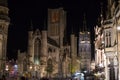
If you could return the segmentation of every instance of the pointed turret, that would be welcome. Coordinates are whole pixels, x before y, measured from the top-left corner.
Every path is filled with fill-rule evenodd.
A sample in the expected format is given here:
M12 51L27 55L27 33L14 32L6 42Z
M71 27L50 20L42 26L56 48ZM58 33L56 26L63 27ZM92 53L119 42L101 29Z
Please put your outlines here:
M85 19L86 16L84 12L83 23L83 32L86 32L87 30L86 21L86 17Z
M33 31L33 23L31 19L30 23L30 27L29 25L28 31Z

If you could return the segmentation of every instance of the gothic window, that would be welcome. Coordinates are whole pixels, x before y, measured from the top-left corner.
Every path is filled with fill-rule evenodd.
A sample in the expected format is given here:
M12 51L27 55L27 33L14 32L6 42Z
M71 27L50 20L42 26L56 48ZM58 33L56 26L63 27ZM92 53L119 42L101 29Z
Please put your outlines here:
M2 30L2 26L0 24L0 30Z
M54 67L52 63L52 59L48 59L47 63L46 70L49 75L53 72L53 67Z
M64 49L64 54L66 51L66 49Z
M55 52L56 52L55 48L54 51Z
M107 31L106 36L106 47L108 47L109 41L109 37L107 36L109 36Z
M52 60L50 59L48 59L48 65L51 65L52 64Z
M111 32L109 32L109 46L111 46Z
M83 41L83 36L81 34L79 37L79 42L82 41Z
M82 47L82 52L84 52L84 47Z
M39 38L36 38L34 44L34 60L35 64L39 64L40 62L39 63L40 59L40 53L41 47L41 43Z
M84 41L84 37L82 35L81 39L82 38L81 40Z
M86 42L88 39L88 35L86 33L85 38Z
M2 48L3 45L2 40L2 36L0 34L0 60L2 57L3 48L2 50L3 46Z
M52 49L50 48L49 47L48 52L52 52Z
M82 48L80 48L80 52L82 52Z
M87 47L88 46L84 45L84 52L87 52Z
M24 59L23 64L23 71L27 71L27 65L26 67L27 61L28 60Z

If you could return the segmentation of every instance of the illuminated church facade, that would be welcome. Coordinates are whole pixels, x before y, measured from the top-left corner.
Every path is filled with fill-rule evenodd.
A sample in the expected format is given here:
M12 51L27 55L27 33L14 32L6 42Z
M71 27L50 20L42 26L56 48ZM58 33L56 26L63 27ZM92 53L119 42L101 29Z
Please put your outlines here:
M83 69L88 70L90 70L91 56L91 49L90 36L90 32L86 31L82 32L80 32L79 37L79 46L77 46L77 37L73 34L70 35L70 44L64 44L65 33L66 25L66 11L62 8L56 8L52 9L48 9L48 17L47 22L48 26L44 26L44 29L40 30L40 29L33 30L32 28L35 27L31 24L30 28L28 32L28 44L26 52L20 52L20 50L18 50L18 58L17 62L18 66L18 70L19 74L23 75L24 73L27 74L31 74L32 76L49 77L68 77L72 75L74 73ZM3 68L3 65L2 65L5 59L6 61L6 50L7 42L8 28L10 21L9 17L8 16L8 12L7 1L5 0L0 0L0 70L4 69ZM77 48L79 48L79 52L78 54L77 52Z
M79 51L78 54L80 57L80 70L84 72L85 71L89 72L91 68L91 40L90 36L91 36L89 31L87 31L86 20L85 21L85 16L84 14L83 27L83 31L82 29L79 33L79 39L78 48L79 46L78 51Z
M32 25L30 26L31 28L28 32L28 46L26 54L24 52L23 54L19 52L18 53L18 58L19 67L20 69L18 70L23 72L21 73L29 72L33 75L35 76L35 75L43 77L45 76L50 77L67 77L74 73L74 72L79 71L80 68L79 63L79 59L77 55L77 39L74 34L71 35L70 42L70 46L68 43L64 43L65 34L66 24L66 11L62 8L56 8L54 9L48 9L48 26L43 27L45 28L44 29L40 31L39 29L33 30L32 29L33 26ZM47 28L46 30L45 27ZM27 66L25 65L28 64ZM73 62L74 60L74 64Z

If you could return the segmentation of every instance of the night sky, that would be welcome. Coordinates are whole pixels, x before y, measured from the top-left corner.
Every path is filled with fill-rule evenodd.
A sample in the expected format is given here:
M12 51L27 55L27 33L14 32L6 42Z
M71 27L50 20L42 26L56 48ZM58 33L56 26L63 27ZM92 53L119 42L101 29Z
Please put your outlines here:
M16 59L17 54L17 50L20 49L23 53L23 51L27 51L27 31L30 25L31 20L32 21L34 30L35 29L38 28L41 30L45 25L44 23L47 22L47 12L48 8L52 8L63 7L65 11L66 9L67 15L67 34L68 36L71 32L71 30L73 26L73 31L78 37L78 33L81 28L82 30L83 20L83 16L84 12L86 14L86 18L87 28L90 29L92 37L93 36L94 36L94 31L93 31L96 24L97 24L97 20L100 14L100 3L103 2L103 4L105 4L105 0L8 0L9 14L10 20L11 18L9 29L8 36L8 40L7 55L9 59L14 58ZM91 38L92 42L94 39L94 37L93 37ZM102 5L104 6L106 5ZM93 44L93 42L91 43Z

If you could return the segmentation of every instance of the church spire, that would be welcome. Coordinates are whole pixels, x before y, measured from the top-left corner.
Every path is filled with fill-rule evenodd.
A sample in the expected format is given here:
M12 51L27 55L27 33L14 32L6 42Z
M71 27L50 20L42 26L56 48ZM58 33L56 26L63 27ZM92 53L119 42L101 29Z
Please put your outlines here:
M86 17L85 19L86 16L84 12L83 21L83 32L86 32L87 30L86 21Z
M100 16L101 20L100 22L101 24L100 25L104 24L103 23L103 3L101 1L101 12Z
M7 7L8 6L7 1L8 0L0 0L0 6L4 6Z
M47 30L47 24L45 19L44 21L43 30Z
M71 34L74 34L73 27L72 25L71 30Z
M101 1L100 6L100 14L98 18L97 24L99 25L97 26L102 26L103 22L103 3Z
M32 31L33 29L33 23L31 19L30 24L29 31Z

